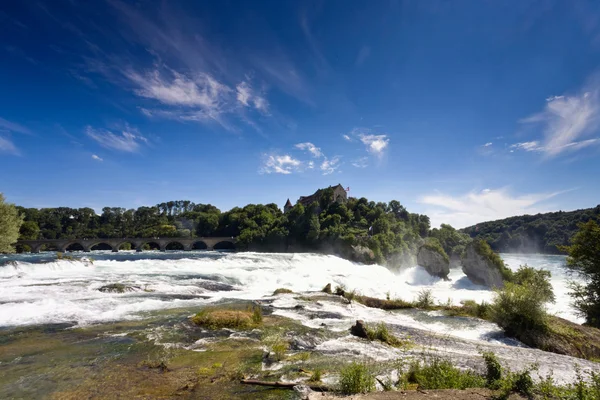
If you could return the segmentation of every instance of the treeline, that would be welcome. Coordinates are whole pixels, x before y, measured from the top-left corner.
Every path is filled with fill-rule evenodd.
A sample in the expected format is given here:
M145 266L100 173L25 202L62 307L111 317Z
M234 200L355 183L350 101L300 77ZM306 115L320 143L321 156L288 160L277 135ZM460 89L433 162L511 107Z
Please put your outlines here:
M261 251L331 251L351 259L359 258L357 249L362 249L361 261L384 262L399 262L415 253L417 248L431 228L428 216L410 213L396 200L387 203L370 201L365 198L349 198L344 205L333 201L333 189L324 189L321 199L306 207L298 203L285 215L276 204L251 204L224 212L209 204L196 204L190 201L171 201L151 207L140 207L136 209L105 207L98 216L92 208L73 209L64 207L40 209L17 207L25 219L20 229L20 239L109 238L136 237L168 237L237 236L237 248Z
M496 252L514 252L529 253L536 252L550 254L561 254L560 246L566 246L578 230L578 224L592 220L600 223L600 204L594 208L585 209L568 212L561 211L542 214L517 216L495 221L481 223L461 230L473 238L485 239Z

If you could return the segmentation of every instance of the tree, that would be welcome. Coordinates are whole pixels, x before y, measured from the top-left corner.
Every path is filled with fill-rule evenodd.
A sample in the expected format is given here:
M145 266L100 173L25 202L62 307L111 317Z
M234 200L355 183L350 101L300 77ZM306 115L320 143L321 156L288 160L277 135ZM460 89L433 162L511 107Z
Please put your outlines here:
M23 221L23 216L19 214L17 208L12 204L6 203L2 194L0 192L0 253L11 253L15 251L14 247L12 245L18 240L21 225Z
M20 230L20 235L19 240L37 240L40 232L40 229L37 223L33 221L26 221L21 224Z
M600 327L600 225L593 220L587 222L579 225L579 230L572 238L570 246L562 246L561 250L568 252L567 267L584 279L585 283L583 284L571 282L571 294L574 298L574 306L579 313L586 319L586 323L592 326Z

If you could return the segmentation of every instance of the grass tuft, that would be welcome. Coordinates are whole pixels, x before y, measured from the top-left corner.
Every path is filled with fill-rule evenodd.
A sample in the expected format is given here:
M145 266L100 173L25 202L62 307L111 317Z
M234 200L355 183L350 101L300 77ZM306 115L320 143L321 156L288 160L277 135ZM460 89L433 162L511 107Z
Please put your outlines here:
M340 372L339 385L339 391L343 394L354 394L371 392L375 390L375 376L368 366L364 364L354 362L342 368Z
M260 308L255 308L254 311L226 310L203 310L197 314L191 319L194 324L209 329L213 330L226 328L231 329L237 329L242 330L251 329L262 323L262 313L260 313Z
M285 288L277 288L273 293L273 295L285 294L289 294L294 292L293 291L289 289Z

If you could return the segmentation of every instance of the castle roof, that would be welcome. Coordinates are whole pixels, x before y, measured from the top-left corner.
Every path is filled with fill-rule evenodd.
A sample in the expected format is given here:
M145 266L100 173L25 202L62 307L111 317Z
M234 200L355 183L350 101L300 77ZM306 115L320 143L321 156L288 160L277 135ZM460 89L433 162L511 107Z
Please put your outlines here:
M292 207L292 203L290 201L288 197L286 204L285 203L285 207Z

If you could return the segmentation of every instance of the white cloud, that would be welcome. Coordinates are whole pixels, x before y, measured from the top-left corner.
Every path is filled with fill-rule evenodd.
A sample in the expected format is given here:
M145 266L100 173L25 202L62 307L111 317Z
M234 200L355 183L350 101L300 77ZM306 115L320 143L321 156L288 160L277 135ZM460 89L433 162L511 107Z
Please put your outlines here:
M300 171L302 168L302 162L286 154L282 155L272 154L263 154L263 165L259 171L260 173L264 173L271 174L269 173L289 174Z
M460 196L454 196L442 194L427 195L420 198L418 202L434 207L424 212L431 217L432 226L437 227L442 223L446 223L458 228L470 226L481 222L495 220L517 215L542 213L550 211L553 207L540 205L545 201L564 192L511 195L505 187L498 189L485 189L479 192L474 191Z
M483 147L489 147L493 145L493 144L492 142L488 142L484 144Z
M102 146L108 148L126 152L138 152L141 143L148 143L148 140L139 133L137 129L125 125L121 131L120 133L114 133L110 131L101 129L95 129L88 125L85 129L86 135L98 142Z
M156 100L165 105L198 109L202 119L219 119L220 114L226 112L226 107L231 89L227 86L219 82L210 75L205 73L199 73L196 77L192 78L171 70L172 79L165 79L158 70L143 75L131 70L124 73L138 88L133 91L139 96Z
M360 134L359 137L361 141L366 147L369 152L373 154L378 156L382 155L384 151L387 147L389 143L389 139L386 134L381 135L367 134Z
M12 122L0 117L0 130L2 130L26 134L31 134L31 131L27 128L17 123Z
M543 148L538 141L529 141L531 142L526 142L516 143L510 146L511 149L522 150L530 152L533 151L541 151L544 149Z
M336 156L331 159L327 159L327 158L321 163L320 168L322 172L323 175L327 175L331 174L337 170L341 165L339 162L340 162L340 157Z
M265 98L258 94L257 95L248 82L243 81L236 86L236 97L238 101L243 105L247 107L253 106L258 110L264 113L268 113L268 103Z
M2 137L0 135L0 152L3 152L15 155L19 155L20 154L18 150L14 144L8 138Z
M92 159L102 162L103 160L102 158L95 154L94 153L91 157Z
M309 142L304 142L306 143L299 143L295 145L295 147L301 150L307 151L311 153L313 157L318 158L322 157L324 155L323 154L320 148Z
M345 134L341 136L343 137L343 138L348 141L352 141L352 138L348 135Z
M362 157L357 159L352 162L352 165L357 168L366 168L368 165L368 157Z
M524 123L531 123L542 124L544 128L544 141L535 151L541 151L550 156L555 156L567 150L578 150L596 142L594 141L579 140L594 132L599 125L600 119L600 104L599 97L600 89L598 81L593 81L580 94L569 96L565 95L559 96L553 96L546 99L546 105L543 111L520 121ZM534 151L526 148L522 149L529 151Z

